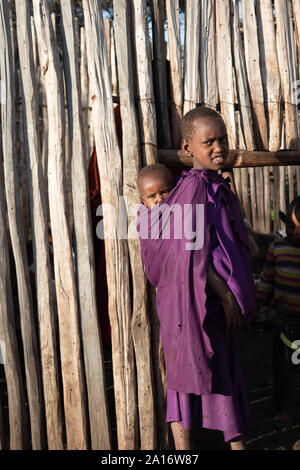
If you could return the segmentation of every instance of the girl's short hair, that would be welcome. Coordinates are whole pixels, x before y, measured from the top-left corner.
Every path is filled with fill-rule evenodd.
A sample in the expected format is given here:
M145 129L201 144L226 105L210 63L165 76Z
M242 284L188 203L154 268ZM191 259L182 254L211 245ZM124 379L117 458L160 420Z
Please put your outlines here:
M202 118L211 117L221 119L223 120L221 115L213 109L205 106L199 106L186 113L183 117L181 121L181 131L182 139L189 140L192 138L194 131L194 123L197 119Z

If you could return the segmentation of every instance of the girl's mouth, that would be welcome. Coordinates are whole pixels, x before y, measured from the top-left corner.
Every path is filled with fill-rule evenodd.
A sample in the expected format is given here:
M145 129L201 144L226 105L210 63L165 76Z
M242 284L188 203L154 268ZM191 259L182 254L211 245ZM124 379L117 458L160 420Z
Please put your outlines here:
M223 156L219 156L212 158L212 161L217 164L223 164L225 161L225 157Z

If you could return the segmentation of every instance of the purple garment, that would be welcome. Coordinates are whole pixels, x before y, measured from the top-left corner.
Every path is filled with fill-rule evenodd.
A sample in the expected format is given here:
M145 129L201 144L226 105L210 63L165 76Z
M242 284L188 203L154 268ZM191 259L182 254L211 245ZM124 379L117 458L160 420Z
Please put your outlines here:
M197 421L198 425L226 431L225 439L230 435L229 440L243 431L247 413L241 380L241 375L232 340L224 331L225 320L220 301L206 286L208 262L212 264L218 273L226 282L236 297L246 321L250 321L255 307L255 289L249 257L247 252L248 238L238 202L229 185L217 172L203 169L194 169L183 173L176 186L160 205L150 210L142 205L139 210L138 229L140 236L142 257L147 275L151 283L157 287L157 310L160 321L167 375L168 396L167 421L173 413L172 420L180 421L189 429L195 426L191 415L195 416L195 399L201 412ZM178 212L173 216L169 209L176 205L180 206L184 214L184 204L192 204L191 219L193 230L200 226L196 208L197 204L204 204L204 219L202 218L204 237L202 249L186 250L186 243L191 241L190 236L183 235L180 239L175 237L175 229L185 225ZM169 240L163 238L162 231L168 221L171 227ZM151 238L151 232L156 229L156 239ZM230 425L231 420L235 422L235 426ZM213 413L212 409L221 411ZM229 410L236 410L235 414Z

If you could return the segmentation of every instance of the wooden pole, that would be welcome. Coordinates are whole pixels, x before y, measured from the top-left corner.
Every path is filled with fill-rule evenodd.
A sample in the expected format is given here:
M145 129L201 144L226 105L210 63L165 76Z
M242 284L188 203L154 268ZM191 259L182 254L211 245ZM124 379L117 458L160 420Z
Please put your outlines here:
M7 217L4 192L4 180L3 176L2 143L0 138L0 336L1 346L5 355L4 366L8 397L9 426L10 438L10 450L20 450L28 448L28 427L25 403L25 397L16 333L12 292L11 286L9 258L7 226L6 216Z
M61 0L63 50L67 97L67 105L69 113L69 126L72 148L72 186L75 233L75 249L81 325L88 397L89 417L91 432L92 449L111 449L111 442L109 420L105 383L103 356L96 301L95 280L95 272L92 235L89 207L88 188L86 174L86 162L84 152L85 148L80 99L79 65L76 52L77 48L75 37L74 11L71 0Z
M271 151L277 151L280 147L282 118L281 120L281 82L278 62L274 21L272 0L258 0L256 3L256 8L258 32L260 51L260 61L261 71L265 100L265 104L268 127L268 149ZM279 207L279 168L269 168L273 173L273 183L277 189L274 193L273 208ZM278 222L279 222L278 211L274 209L274 230L279 229ZM270 220L270 216L266 220L266 231L271 232ZM270 174L264 174L264 181L270 180ZM268 215L269 206L265 206L265 211ZM268 200L265 196L265 204Z
M139 117L142 152L142 165L154 163L158 161L157 146L157 122L155 104L155 98L153 88L151 56L147 18L146 0L133 0L133 8L136 58L137 70L138 103L139 109Z
M231 0L231 10L233 14L232 33L232 39L234 59L234 66L236 81L237 93L237 97L239 105L239 148L244 149L254 149L254 143L253 124L250 99L246 69L245 58L241 35L240 26L239 4L238 0ZM249 203L248 178L249 171L246 167L241 170L241 188L243 207L245 213L245 217L250 221L251 208ZM251 201L255 204L256 201Z
M164 0L154 0L151 3L152 11L153 65L153 72L156 108L158 128L157 127L158 137L158 146L164 148L171 148L171 140L169 114L168 103L167 85L166 64L166 51L164 30L165 14L165 9Z
M217 91L216 51L216 38L215 15L215 0L201 0L201 16L200 39L200 71L201 93L201 103L216 110L218 100Z
M166 0L166 6L168 26L168 38L170 62L171 100L172 99L171 111L172 115L172 143L175 148L180 146L181 140L181 130L180 126L182 115L183 100L182 95L182 70L181 47L180 33L179 16L179 0Z
M217 68L219 92L221 108L221 112L227 127L230 148L236 148L237 144L237 132L235 119L234 102L233 64L233 57L231 45L230 9L230 4L225 0L216 0L216 22L217 44Z
M131 57L131 47L129 23L129 14L126 0L119 0L115 5L114 13L115 17L115 27L117 58L119 77L120 96L122 123L123 149L123 188L128 217L128 242L133 285L133 311L131 324L132 328L137 369L140 445L141 449L156 449L154 401L154 388L152 370L151 347L151 332L149 316L147 310L147 282L140 254L140 246L135 229L136 211L131 209L139 206L139 199L136 182L140 166L139 134L134 99L132 62Z
M102 12L97 0L83 0L83 8L85 21L90 87L98 166L100 175L105 243L105 248L109 305L109 312L112 335L112 348L115 400L119 449L136 449L138 435L134 354L131 327L131 314L129 276L128 247L127 242L121 232L121 205L120 198L122 194L122 174L121 157L118 145L115 125L112 95L107 59Z
M300 0L293 0L292 3L295 28L296 39L297 43L298 57L300 57ZM296 178L297 190L297 194L300 194L300 168L296 167ZM296 90L296 97L299 104L300 99L299 94L300 93L297 93L299 90L298 84L296 82L295 86Z
M85 36L85 32L84 27L80 27L80 71L81 93L82 121L84 136L84 151L86 162L86 167L88 168L90 158L89 137L89 84L88 75L87 58Z
M276 0L274 4L276 16L278 45L280 49L279 58L279 62L283 95L284 107L285 131L286 147L291 148L299 148L298 112L297 105L292 102L293 88L297 76L296 71L296 67L293 24L290 15L291 3L287 0L280 1ZM289 185L289 201L294 198L294 181L292 169L289 169L288 173ZM281 206L280 210L285 210Z
M48 449L57 450L63 449L62 407L60 394L59 371L56 338L56 326L54 320L54 312L52 292L52 284L48 243L48 229L46 195L41 156L40 141L38 130L38 100L31 33L30 12L29 5L21 0L16 0L17 27L20 65L22 72L22 83L24 102L25 127L26 131L25 138L29 161L28 170L32 220L34 254L36 270L37 300L41 353L47 433L48 441Z
M280 150L276 152L253 151L238 149L230 150L229 155L224 165L224 169L270 166L278 166L299 165L300 161L300 152L285 150ZM159 149L159 161L169 166L175 168L192 167L192 158L189 156L185 156L184 153L181 149L169 149L171 150Z
M49 123L49 142L48 180L49 204L54 256L55 281L58 310L61 360L66 428L68 449L87 449L87 430L83 373L79 333L77 295L75 284L70 232L66 216L66 192L63 172L65 155L64 150L64 106L62 80L58 53L55 41L53 28L50 17L48 4L47 0L33 0L35 22L40 49L40 58L41 70L44 77L47 100Z
M44 447L44 431L40 364L37 337L35 329L35 325L31 290L24 236L20 206L18 178L15 155L15 130L16 126L15 117L15 95L14 78L12 72L11 40L8 11L8 2L5 0L1 2L0 11L1 24L0 31L0 42L2 46L0 53L0 60L1 78L6 84L6 101L1 108L5 184L8 209L8 219L12 245L16 267L23 347L25 366L27 391L30 413L32 448L36 450Z
M249 150L254 148L259 149L268 149L268 144L267 122L265 114L263 90L259 58L260 58L254 0L247 1L243 0L242 2L245 54L246 64L253 116L253 126L255 143L255 147L249 147ZM256 205L257 211L253 211L253 229L261 232L265 232L264 209L264 197L269 198L268 194L264 195L263 169L256 169L250 172L251 198L251 204L253 209Z
M199 69L200 37L201 3L197 0L191 0L186 3L186 9L185 13L186 21L184 53L184 99L183 114L185 114L201 102L201 89Z

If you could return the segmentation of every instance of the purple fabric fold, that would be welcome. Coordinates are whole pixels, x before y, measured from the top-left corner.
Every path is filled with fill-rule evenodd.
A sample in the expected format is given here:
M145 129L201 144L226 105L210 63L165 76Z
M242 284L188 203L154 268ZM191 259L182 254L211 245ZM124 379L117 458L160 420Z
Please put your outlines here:
M162 203L151 210L142 205L139 207L137 226L141 244L141 253L148 279L157 289L157 311L160 321L162 341L167 372L167 388L179 392L206 395L212 393L212 367L214 352L210 339L203 325L207 314L207 292L206 285L208 262L212 264L220 276L225 280L237 299L246 321L250 321L254 308L255 290L249 258L247 251L248 237L238 202L227 181L213 171L201 169L194 169L183 173L176 185ZM216 237L213 247L210 240L213 229ZM191 242L201 247L196 249L191 249ZM168 226L170 230L169 237L164 238L168 232ZM190 231L184 229L186 225Z

